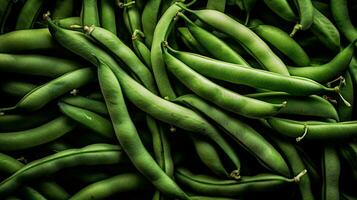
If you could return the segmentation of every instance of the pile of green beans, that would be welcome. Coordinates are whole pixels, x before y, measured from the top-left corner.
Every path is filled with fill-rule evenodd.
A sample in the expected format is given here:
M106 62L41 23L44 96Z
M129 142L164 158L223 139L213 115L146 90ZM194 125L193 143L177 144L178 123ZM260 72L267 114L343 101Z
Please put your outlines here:
M133 199L138 200L239 200L278 199L301 200L357 200L357 50L357 1L348 0L155 0L0 0L0 199L41 200Z

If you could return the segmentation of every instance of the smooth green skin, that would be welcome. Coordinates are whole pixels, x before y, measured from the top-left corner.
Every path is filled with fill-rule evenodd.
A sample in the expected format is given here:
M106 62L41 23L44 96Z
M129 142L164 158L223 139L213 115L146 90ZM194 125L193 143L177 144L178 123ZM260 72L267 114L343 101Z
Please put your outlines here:
M69 104L73 106L85 109L89 111L95 112L95 113L103 115L108 115L108 111L104 102L97 100L77 95L75 96L70 96L62 98L61 101L67 104Z
M314 9L314 15L313 22L311 26L311 30L314 35L318 38L321 43L331 50L335 51L339 51L341 46L340 41L340 35L338 30L332 22L325 16L319 11L315 8Z
M333 18L336 25L339 30L350 42L353 42L357 37L357 31L352 22L349 16L349 13L347 0L331 0L330 3L330 7Z
M49 199L54 200L65 200L69 199L70 195L60 186L56 183L52 181L42 181L37 187L38 189L41 193L42 194Z
M107 30L111 32L116 35L117 35L117 30L116 19L115 10L116 6L115 4L115 0L101 0L100 3L100 22L102 27Z
M50 21L49 24L49 28L54 38L63 46L77 55L86 59L94 65L99 66L98 58L104 60L105 62L115 74L121 84L124 94L128 99L132 103L140 109L157 119L166 123L171 124L188 131L202 134L210 138L218 144L222 148L224 152L230 152L231 155L234 155L233 151L230 146L222 137L215 127L214 127L205 119L200 115L191 110L161 98L151 92L128 75L117 63L114 59L87 39L84 34L73 31L62 29Z
M233 180L229 180L219 179L205 175L200 175L194 174L187 170L188 169L178 168L175 172L175 176L177 181L188 188L192 191L198 194L210 196L212 195L226 197L231 197L246 194L250 192L254 192L271 191L280 187L294 183L294 179L289 179L282 176L270 174L259 174L254 176L246 177L243 176L239 181Z
M326 146L324 149L321 162L322 164L322 192L321 196L322 196L321 200L339 200L340 198L340 188L339 190L340 185L340 181L341 165L337 151L334 146Z
M131 0L124 0L125 5L126 4L129 4L133 2L134 2L134 4L133 4L129 6L124 7L124 11L127 15L128 19L128 24L130 27L131 28L127 28L133 32L130 32L132 35L134 30L142 30L141 19L141 17L137 6L135 3L135 1Z
M78 166L87 166L113 164L124 163L128 161L120 146L116 145L104 144L93 144L79 149L71 149L62 151L42 158L31 162L27 164L15 173L0 183L0 197L4 197L10 194L17 189L27 182L51 175L63 169Z
M81 16L82 20L82 24L88 26L92 26L92 25L100 27L100 22L98 10L97 0L83 0L82 3L82 11Z
M111 177L107 179L96 182L87 186L83 188L71 197L70 196L69 200L89 200L87 199L95 200L99 200L109 198L114 195L119 193L126 192L135 191L146 188L149 186L145 178L135 173L126 173Z
M155 28L153 38L151 50L151 60L153 71L154 77L159 90L160 95L166 99L174 99L176 96L174 91L169 80L164 61L163 57L163 53L161 47L161 43L166 40L173 26L174 20L173 20L176 16L178 12L182 10L176 3L169 7L161 17L158 22Z
M288 67L290 74L294 76L298 76L308 78L320 83L325 83L332 80L343 73L349 66L350 63L354 52L356 40L348 45L348 46L337 54L332 60L325 64L317 66L316 65L312 66L300 67Z
M298 24L295 25L294 29L297 28L299 29L297 30L307 30L312 25L314 16L314 8L312 4L311 0L294 0L294 2L299 14L299 20Z
M206 8L209 9L214 9L219 11L224 12L226 4L226 0L219 1L213 0L207 0Z
M29 187L24 187L26 188L22 189L21 194L22 192L21 196L26 199L31 200L47 200L44 196L34 189Z
M36 29L22 30L14 31L0 35L0 53L13 53L24 52L34 50L52 50L58 47L52 38L47 28L43 28L41 29Z
M292 22L296 21L297 17L293 10L289 4L287 0L264 0L264 3L276 14L282 18L288 21Z
M21 131L13 132L4 132L0 134L0 151L16 151L30 148L34 147L53 141L74 129L74 124L66 117L59 117L42 125L31 129Z
M177 30L182 41L185 45L187 47L191 50L190 51L196 52L200 54L207 55L209 55L208 51L196 40L188 29L187 27L178 27Z
M198 26L184 15L179 13L179 17L180 15L185 21L188 28L190 32L193 36L199 43L202 46L214 57L219 60L220 60L237 64L240 64L246 66L250 66L244 59L229 46L223 41L211 33L202 28Z
M110 121L107 119L95 113L85 109L80 108L63 103L59 102L61 103L58 103L60 109L63 114L75 121L81 125L92 130L97 133L102 137L110 140L115 138L115 135L113 127Z
M335 88L328 88L310 79L302 77L292 76L286 76L275 73L262 70L249 68L238 65L216 60L211 58L195 54L174 50L168 47L168 51L177 58L186 64L191 68L201 74L208 77L226 81L233 83L245 85L257 88L266 89L274 91L283 91L295 95L304 96L314 94L319 94L325 92L337 92Z
M164 59L168 69L174 75L187 87L199 96L215 104L224 109L238 114L246 117L253 118L262 118L272 116L278 113L281 108L284 107L284 104L272 104L240 95L240 94L233 92L211 81L193 70L184 63L168 53L167 50L164 50Z
M229 177L229 174L225 168L223 164L218 151L215 146L208 141L208 140L198 137L192 136L191 138L193 142L196 152L198 156L204 165L210 169L214 174L220 177L225 178Z
M209 104L195 95L186 95L175 98L175 102L180 102L196 109L203 113L208 117L217 123L223 128L224 128L230 137L240 145L247 151L257 159L262 165L268 169L283 175L287 177L289 176L289 170L287 165L282 157L272 145L263 137L250 126L229 115L218 108L214 106Z
M261 24L252 28L253 31L260 37L277 49L293 62L296 66L308 66L310 63L310 59L302 47L292 38L285 32L277 27L273 27L275 26Z
M12 81L8 81L6 82L1 84L0 89L1 90L4 92L13 96L17 96L21 97L26 95L26 94L38 86L36 85L28 82Z
M51 13L51 17L54 19L61 19L71 17L73 13L74 7L74 0L56 0L55 3L55 7L53 11Z
M98 77L100 85L109 113L115 132L115 134L120 144L136 168L160 191L169 196L181 199L190 199L160 167L146 149L141 140L137 132L136 128L131 119L125 103L120 84L115 75L105 63L99 61L100 63L98 67Z
M226 34L238 42L260 63L261 63L264 68L270 71L278 73L284 75L290 75L285 65L281 59L276 55L273 52L267 44L257 35L251 30L247 27L225 14L221 12L214 10L196 10L196 11L185 9L187 11L193 14L197 17L202 21L211 26L217 30Z
M284 101L288 102L286 106L280 110L279 114L288 114L306 116L310 116L326 118L334 119L339 121L339 116L336 110L332 104L327 100L321 97L316 95L312 95L304 97L293 96L282 92L265 92L261 93L257 93L245 95L247 96L271 103L278 103Z
M83 64L75 61L63 58L58 58L50 56L46 56L37 54L10 54L0 53L0 72L7 72L21 74L30 75L43 76L47 77L54 78L58 77L64 74L78 69L84 66Z
M133 35L132 36L132 44L134 49L137 54L137 55L145 64L149 69L152 73L151 58L151 51L148 47L142 40L138 33L139 32L134 31ZM146 34L145 37L146 39Z
M3 153L0 153L0 173L3 174L9 175L16 172L17 170L21 169L24 165L24 164L12 157Z
M350 106L345 106L347 105L340 101L338 101L337 109L340 120L341 121L348 121L352 120L353 111L354 107L354 100L355 100L354 96L355 94L353 82L351 76L349 72L349 70L348 69L343 77L345 78L345 83L341 88L341 94L345 99L347 101L350 103Z
M50 121L50 120L55 118L56 117L56 113L54 109L44 108L46 109L41 110L37 112L33 112L28 114L14 114L4 115L0 116L0 131L4 132L4 131L8 132L13 131L18 131L30 129Z
M162 0L148 0L146 4L142 13L141 20L142 25L142 29L144 33L145 37L145 43L149 49L151 47L153 39L153 36L155 28L156 27L159 16L160 7L161 3Z
M124 30L129 33L133 33L134 30L131 29L130 23L129 19L128 12L123 12L123 19L125 26L126 29Z
M82 19L79 17L67 17L69 18L65 18L58 20L57 21L58 25L63 28L70 29L71 29L71 25L80 25L81 27L82 23Z
M305 130L305 123L307 127L307 134L302 138L308 140L334 140L345 139L349 138L356 137L357 133L357 121L340 122L336 123L317 122L303 122L286 119L278 118L269 118L267 120L271 127L278 132L283 135L289 137L297 138L302 136Z
M294 176L298 174L305 169L306 169L305 165L302 160L294 145L289 142L286 141L276 137L273 138L273 139L275 143L282 152L289 165ZM306 177L300 179L299 184L298 184L301 196L301 200L313 200L315 199L313 194L311 181L310 180L309 172L307 172Z
M125 44L115 35L109 31L99 27L92 27L89 33L91 37L97 41L101 44L129 67L129 68L150 91L156 94L157 93L156 84L153 76L149 69L145 66L132 50Z
M45 1L43 0L27 0L20 11L18 15L17 21L15 26L15 30L28 29L32 28L35 22L35 21L40 13L42 7Z
M82 68L65 74L44 84L37 87L29 93L22 98L14 107L0 109L0 111L14 110L33 111L37 110L43 107L53 100L57 98L74 89L76 89L89 83L94 80L94 74L92 68Z

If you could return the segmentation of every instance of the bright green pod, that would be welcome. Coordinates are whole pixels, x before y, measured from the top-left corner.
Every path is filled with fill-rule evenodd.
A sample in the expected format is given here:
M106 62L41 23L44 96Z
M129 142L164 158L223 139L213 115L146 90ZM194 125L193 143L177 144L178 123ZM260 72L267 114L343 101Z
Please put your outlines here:
M322 188L321 193L322 191L321 198L323 200L339 200L340 198L340 183L341 165L338 153L334 146L328 145L326 147L325 145L322 155L322 162L321 160L322 168Z
M82 3L82 14L81 12L82 23L83 25L90 26L94 25L95 26L100 26L100 22L98 8L98 4L97 0L83 0Z
M115 4L115 0L101 0L100 3L100 22L102 27L107 30L111 32L116 35L117 35L117 28L115 10L116 6Z
M88 110L96 113L104 115L108 115L108 111L104 102L102 101L97 100L89 98L90 97L85 97L77 95L73 96L70 96L62 98L61 101L65 103L70 105Z
M296 21L297 17L293 10L294 9L290 6L288 1L286 0L264 0L264 3L276 14L282 18L288 21L292 22Z

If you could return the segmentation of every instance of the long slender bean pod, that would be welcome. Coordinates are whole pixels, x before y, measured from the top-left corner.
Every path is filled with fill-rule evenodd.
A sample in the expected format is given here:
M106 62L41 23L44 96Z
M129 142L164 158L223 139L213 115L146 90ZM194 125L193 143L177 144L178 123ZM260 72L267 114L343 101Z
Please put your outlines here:
M100 3L100 23L103 28L111 32L116 35L117 35L117 28L115 10L115 0L101 0Z
M322 184L322 193L321 195L323 200L339 200L340 198L340 189L339 191L340 183L339 185L340 181L341 166L338 154L334 146L326 146L324 149L321 162L322 164L322 174L323 172L322 179L323 177Z
M354 26L350 18L349 14L348 5L348 1L346 0L331 0L330 3L330 7L333 18L336 25L344 36L351 42L353 42L357 37L357 31Z
M294 2L298 11L299 15L299 22L295 25L291 34L289 35L294 36L295 33L300 30L307 30L312 25L314 16L314 8L312 4L311 0L294 0Z
M136 30L135 29L132 36L132 40L133 48L134 48L137 55L146 65L150 70L152 73L151 58L151 51L149 47L144 43L142 38L140 35L140 31ZM146 36L145 37L146 39Z
M83 0L82 3L82 24L85 25L89 26L93 25L96 26L100 26L100 22L98 8L98 4L97 0Z
M163 0L148 0L146 4L142 13L141 19L142 27L144 29L142 29L145 36L145 43L150 49L152 44L154 31L158 21L160 8L161 2Z
M177 28L179 35L180 38L185 45L186 47L190 49L190 51L196 52L205 55L209 55L208 51L201 45L188 29L187 27L180 27L178 28Z
M70 96L62 98L61 101L65 103L70 105L88 110L96 113L104 115L108 115L108 111L104 102L102 101L97 100L81 96L77 95L75 96Z
M352 78L349 72L350 71L347 71L344 76L345 78L343 81L341 89L341 95L343 95L347 102L348 101L350 103L350 107L345 104L341 102L338 102L337 109L339 115L340 121L348 121L352 120L353 111L355 104L354 106L355 98L355 94L354 87L357 87L353 85L353 83Z
M1 84L0 89L1 90L4 92L13 96L17 96L22 97L24 96L32 90L38 86L36 85L28 82L12 81L8 81L6 82Z
M15 29L17 30L24 29L28 29L33 28L33 26L38 15L40 14L41 8L43 6L44 0L27 0L21 10L18 16Z
M278 15L282 18L288 21L294 21L298 18L297 17L292 8L287 0L264 0L264 2L274 13Z

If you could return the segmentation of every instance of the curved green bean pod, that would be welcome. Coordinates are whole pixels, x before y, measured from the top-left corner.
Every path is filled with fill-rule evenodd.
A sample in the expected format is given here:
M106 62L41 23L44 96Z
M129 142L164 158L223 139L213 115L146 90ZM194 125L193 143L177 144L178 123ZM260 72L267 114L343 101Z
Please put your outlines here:
M289 4L287 0L264 0L264 3L276 14L282 18L288 21L295 21L297 18L293 10Z
M294 36L297 31L302 30L307 30L312 25L314 16L314 8L312 4L311 0L294 0L294 2L297 8L299 15L299 22L295 25L291 34L290 35L290 36Z
M357 121L340 122L336 123L316 122L302 122L293 120L278 118L268 118L267 120L271 127L275 130L281 134L286 136L296 138L298 142L303 139L312 140L333 140L350 138L352 137L356 137L357 133Z
M88 83L93 80L94 73L91 68L82 68L65 74L43 85L39 86L33 90L21 99L14 107L6 108L1 108L0 111L17 110L33 111L41 108L51 101L60 96L74 89L76 89Z
M61 101L65 103L70 105L88 110L96 113L104 115L108 115L108 111L104 102L81 96L77 95L75 96L69 96L61 99Z
M22 97L24 96L32 90L38 86L36 85L28 82L12 81L8 81L6 82L1 84L0 86L0 90L1 90L4 92L13 96L17 96Z
M1 153L0 154L0 172L1 174L5 173L7 175L15 173L17 170L21 169L24 165L24 164L12 157L8 155Z
M197 175L192 173L186 169L178 168L176 171L175 176L178 182L187 187L193 191L199 194L206 195L213 195L225 197L236 196L245 194L251 192L255 192L270 191L278 188L282 186L296 183L300 181L300 177L304 175L306 171L301 172L301 173L292 179L286 178L282 176L270 174L260 174L253 176L242 177L242 179L238 181L234 180L225 180L219 179L205 175Z
M341 88L341 94L350 104L350 106L348 106L342 102L339 101L337 107L338 114L340 119L340 121L348 121L352 120L352 118L354 106L355 96L354 98L355 93L354 89L355 85L354 87L352 79L348 69L345 74L344 76L343 85Z
M89 200L87 199L95 200L99 200L109 198L113 195L123 192L134 191L147 188L149 185L145 178L138 174L134 173L125 173L127 174L122 174L111 177L91 184L83 188L71 197L70 196L69 200Z
M144 85L151 91L156 94L157 93L156 84L153 76L150 71L141 61L131 49L127 46L115 35L109 31L99 27L95 27L91 26L87 33L93 38L114 54L130 68Z
M108 139L114 139L114 132L113 127L110 121L103 117L93 112L80 108L63 103L59 102L61 103L58 103L60 109L64 114L78 123L92 130L97 133L102 137Z
M327 100L319 96L315 95L306 96L302 97L289 95L283 92L264 92L262 93L249 94L245 96L247 96L271 103L278 103L282 101L286 101L289 103L285 107L280 110L279 114L287 114L307 116L312 116L326 118L330 118L339 121L339 116L336 110L332 104ZM342 94L343 87L341 91Z
M21 54L23 55L15 54L6 54L0 53L0 71L14 73L30 75L35 75L55 78L64 74L78 69L84 66L83 64L72 60L67 59L41 55L37 54Z
M128 19L128 23L129 27L128 29L132 31L130 34L133 34L133 31L136 30L142 30L141 25L141 17L138 8L136 4L136 1L132 0L124 0L124 3L119 3L119 7L124 7L124 13L126 13Z
M216 60L203 56L191 53L174 50L168 46L167 50L173 55L194 70L203 75L208 77L226 81L233 83L246 85L258 88L276 91L283 91L295 95L305 95L316 94L324 92L338 92L338 88L328 88L310 79L304 78L302 77L286 76L275 73L257 69L249 68L234 64Z
M55 7L53 11L52 12L51 16L55 19L61 19L71 17L74 9L74 0L56 0L55 3Z
M324 149L321 162L322 164L322 174L323 172L322 179L323 177L322 184L322 200L339 200L340 198L340 180L341 166L338 154L336 150L333 146L325 146Z
M330 7L333 18L336 24L336 25L343 35L351 42L353 42L357 37L357 31L354 26L350 18L349 13L347 0L331 0L330 3Z
M98 70L98 77L102 93L103 93L110 116L117 138L123 149L135 166L158 190L170 196L181 199L189 199L188 197L164 171L162 170L149 153L144 146L130 117L126 107L120 84L115 75L105 63L98 61L100 62Z
M63 28L70 29L71 29L72 24L73 25L77 25L81 26L82 25L82 21L80 17L67 17L69 18L65 18L58 20L57 21L58 25Z
M318 66L295 67L288 67L288 69L291 75L296 76L305 77L316 81L320 83L325 83L340 75L348 68L352 58L357 40L348 45L347 47L340 52L329 62L325 64Z
M184 43L186 47L190 49L190 51L197 52L204 55L209 55L209 54L205 48L198 42L196 38L194 38L190 31L189 31L187 27L180 27L176 29L178 30L179 36L183 43Z
M168 68L185 86L189 88L195 93L205 99L225 109L230 111L247 117L254 118L262 118L274 115L278 113L281 108L285 106L286 102L279 104L272 104L268 103L258 100L246 97L239 94L231 91L223 87L218 85L201 75L196 72L190 68L185 64L173 56L168 53L167 50L163 50L164 52L164 59L166 64ZM163 47L165 44L163 42Z
M116 14L115 16L115 0L101 0L100 3L100 22L102 27L107 30L111 32L117 36Z
M178 12L182 10L176 3L169 7L161 17L158 22L155 28L153 38L151 50L151 60L154 77L159 90L161 96L167 99L174 99L176 96L168 77L165 66L165 63L163 59L163 54L161 46L162 41L165 41L168 36L168 34L172 28L173 24L173 20L176 16Z
M134 30L132 37L132 43L136 53L137 53L137 56L144 62L151 72L152 72L151 59L151 52L150 50L144 42L143 42L138 30ZM145 37L146 39L146 34Z
M205 102L205 101L194 95L186 95L178 97L173 101L180 102L191 107L198 110L217 123L225 130L227 134L246 150L252 155L265 167L272 171L277 172L285 176L289 176L289 170L284 160L277 150L257 132L252 128L248 125L223 112L223 111L216 107Z
M319 11L315 8L314 9L314 15L313 22L311 26L311 30L313 34L317 37L322 44L328 48L334 51L339 51L340 47L340 36L339 32L333 23L325 16Z
M17 30L24 29L28 29L32 28L38 15L40 14L41 8L43 6L44 0L27 0L20 11L19 15L18 16L15 28Z
M190 32L193 36L199 43L202 46L212 55L216 58L223 61L239 64L246 66L250 66L244 59L229 46L219 38L207 31L197 25L187 17L179 11L178 15L184 19L188 28Z
M57 44L55 42L52 38L47 28L41 28L43 29L38 29L20 30L14 31L0 35L0 53L11 53L24 52L32 50L51 50L57 48Z
M293 39L285 32L277 27L273 27L275 26L261 24L253 27L252 30L259 36L277 49L281 52L288 58L297 66L308 66L310 63L310 59L302 47Z
M31 162L26 165L19 170L15 173L0 183L0 197L3 197L20 187L27 182L36 179L50 175L62 169L67 168L78 166L87 166L98 165L115 164L127 162L122 150L120 146L115 145L103 144L94 144L78 149L70 149L59 152L42 158Z
M145 36L145 43L149 49L151 47L153 39L153 36L155 28L156 27L159 16L160 7L161 3L162 0L148 0L146 4L142 13L141 20L143 31L143 32Z
M59 117L42 125L38 127L22 131L0 133L0 150L5 151L15 151L19 150L26 149L50 142L62 136L70 131L75 127L73 123L66 117Z
M192 10L182 7L187 11L193 14L201 20L219 31L224 33L231 37L241 44L258 62L262 64L263 67L270 71L285 75L290 75L284 63L279 57L275 55L268 45L258 36L251 30L247 27L241 24L237 21L225 14L215 10Z
M82 3L82 24L88 26L94 25L99 27L100 25L100 21L99 17L98 10L97 0L83 0Z

